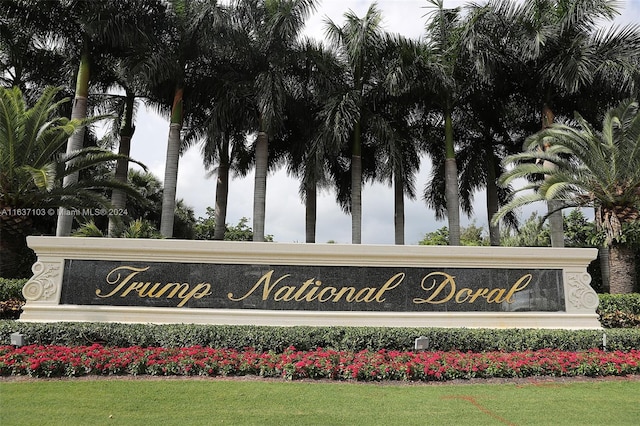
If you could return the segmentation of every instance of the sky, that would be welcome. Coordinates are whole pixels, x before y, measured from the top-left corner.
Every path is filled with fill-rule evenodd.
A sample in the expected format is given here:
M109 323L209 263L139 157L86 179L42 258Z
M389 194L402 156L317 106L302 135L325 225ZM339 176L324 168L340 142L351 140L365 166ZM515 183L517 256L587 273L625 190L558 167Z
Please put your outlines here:
M265 234L273 236L275 242L305 242L305 220L304 205L299 196L299 182L281 169L269 174L267 184ZM394 244L393 197L392 187L379 183L366 183L362 191L362 244ZM205 216L206 208L215 205L215 175L211 176L202 164L199 145L195 145L184 153L180 160L178 176L177 197L194 209L196 218ZM136 131L132 140L131 157L144 163L161 181L164 176L164 166L169 128L168 120L142 108L136 118ZM382 12L384 29L391 33L398 33L411 38L417 38L424 34L428 1L424 0L377 0L377 5ZM405 244L416 244L428 233L447 225L447 220L436 221L433 210L428 209L421 195L429 180L429 165L426 157L416 179L417 198L413 200L405 199ZM351 242L351 217L343 212L336 202L334 190L322 190L318 195L316 242L323 243L330 241L347 244ZM308 20L305 35L324 40L324 23L327 17L340 26L344 22L343 15L350 10L363 17L373 0L321 0L316 11ZM230 177L227 219L227 224L236 225L243 216L249 219L248 225L252 227L254 173L253 169L245 178ZM488 225L484 192L479 192L474 199L474 217L468 218L462 214L461 219L463 226L473 223L486 229ZM640 0L620 1L624 8L617 22L621 23L640 22ZM445 8L465 5L468 1L444 0ZM520 214L521 220L525 220L531 211Z

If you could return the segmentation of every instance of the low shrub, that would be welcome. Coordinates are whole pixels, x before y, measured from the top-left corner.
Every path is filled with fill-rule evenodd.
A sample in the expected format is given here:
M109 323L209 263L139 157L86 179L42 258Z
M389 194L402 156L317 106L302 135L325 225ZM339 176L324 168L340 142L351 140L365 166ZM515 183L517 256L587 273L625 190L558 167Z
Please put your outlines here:
M273 351L280 352L293 345L300 350L311 350L318 347L352 351L369 350L413 350L416 337L423 336L429 338L429 350L440 351L512 351L535 350L548 348L570 351L603 348L603 330L494 329L402 328L368 327L316 327L306 326L284 327L175 324L164 325L108 323L30 323L4 320L0 322L0 344L10 344L10 333L19 332L25 335L29 344L74 346L90 345L96 343L114 347L185 347L196 346L242 350L249 347L259 351ZM606 348L610 350L621 350L640 349L640 329L606 329Z
M14 279L0 278L0 319L18 319L22 311L22 306L26 303L22 293L22 289L27 280L28 279Z
M604 328L625 328L640 327L640 293L633 293L629 294L599 294L600 302L597 311L601 323Z
M14 299L19 300L24 302L25 300L22 293L22 289L24 285L28 280L26 279L15 279L1 278L0 276L0 301L5 301Z
M5 301L0 301L0 319L9 319L13 320L18 319L23 311L22 308L26 302L13 298Z

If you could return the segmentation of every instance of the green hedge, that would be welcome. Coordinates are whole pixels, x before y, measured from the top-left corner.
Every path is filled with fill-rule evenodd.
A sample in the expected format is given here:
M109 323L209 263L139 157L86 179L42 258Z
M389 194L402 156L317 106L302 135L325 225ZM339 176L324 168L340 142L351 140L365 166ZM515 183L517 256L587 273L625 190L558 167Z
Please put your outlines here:
M16 299L21 301L25 300L22 294L22 289L24 285L28 280L26 279L15 279L1 278L0 276L0 301L5 301L13 299Z
M640 327L640 293L633 293L629 294L599 294L600 303L597 311L599 315L599 319L603 327L608 328L617 328Z
M417 337L424 336L430 339L430 350L454 350L479 352L493 350L516 351L550 348L573 351L602 347L602 330L485 329L346 327L309 327L305 326L289 327L200 325L177 324L173 325L88 323L30 323L4 320L0 322L0 344L10 344L10 333L19 332L26 336L29 344L89 345L95 343L111 346L145 346L180 347L197 345L224 348L242 349L246 347L252 347L260 351L281 351L290 346L304 351L318 347L355 351L364 350L412 350ZM640 349L640 329L613 329L604 331L607 336L607 349L612 350Z
M0 319L17 319L20 317L25 300L22 294L22 289L27 280L28 279L14 279L0 278Z

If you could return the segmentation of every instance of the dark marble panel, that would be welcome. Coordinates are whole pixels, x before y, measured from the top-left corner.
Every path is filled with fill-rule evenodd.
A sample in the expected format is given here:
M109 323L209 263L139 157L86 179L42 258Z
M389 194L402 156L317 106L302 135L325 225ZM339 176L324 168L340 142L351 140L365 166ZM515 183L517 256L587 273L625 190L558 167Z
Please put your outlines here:
M413 311L464 312L565 311L562 275L562 270L526 269L383 267L209 264L66 260L61 299L61 304L205 308L291 310L408 312Z

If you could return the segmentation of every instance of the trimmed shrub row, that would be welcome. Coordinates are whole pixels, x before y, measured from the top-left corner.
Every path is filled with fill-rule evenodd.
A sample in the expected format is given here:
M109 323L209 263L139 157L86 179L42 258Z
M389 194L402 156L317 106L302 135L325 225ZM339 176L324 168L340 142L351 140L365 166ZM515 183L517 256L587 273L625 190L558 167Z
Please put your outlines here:
M599 319L604 328L617 328L640 327L640 293L634 293L630 294L618 294L614 295L608 294L599 294L600 301L598 309Z
M107 346L128 347L132 346L151 347L179 347L200 346L241 350L245 348L253 348L258 351L272 351L281 352L292 345L299 350L310 350L320 347L338 350L355 351L365 350L376 351L381 349L406 351L414 348L415 339L421 336L429 338L429 350L450 351L454 350L480 352L537 350L547 348L570 351L603 348L603 331L599 330L487 329L407 328L359 327L310 327L306 326L286 327L205 325L177 324L173 325L86 323L26 323L4 320L0 324L0 344L10 344L10 333L19 332L25 335L29 344L76 346L97 343ZM621 350L640 349L640 329L606 329L606 350Z

